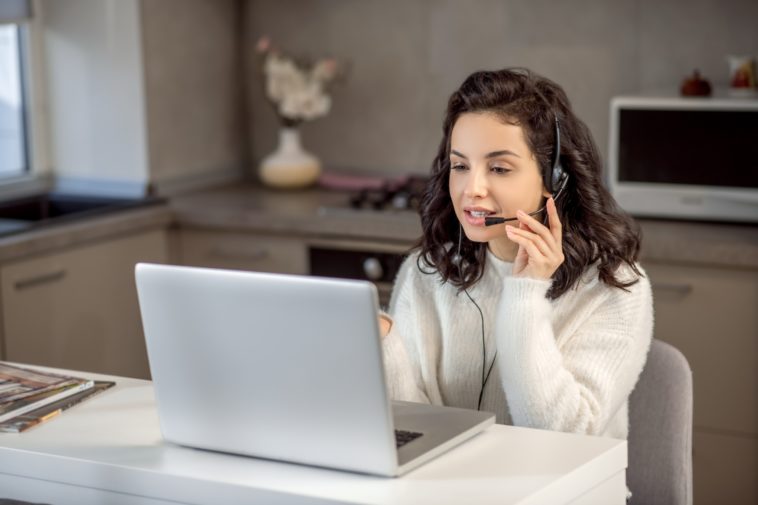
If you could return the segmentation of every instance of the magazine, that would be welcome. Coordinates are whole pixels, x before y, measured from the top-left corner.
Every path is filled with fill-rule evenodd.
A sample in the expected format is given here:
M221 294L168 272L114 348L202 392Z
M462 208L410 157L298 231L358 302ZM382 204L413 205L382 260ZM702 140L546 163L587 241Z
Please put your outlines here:
M39 371L8 364L0 361L0 423L76 394L93 387L94 381L86 379Z
M36 426L56 417L62 412L103 391L111 387L115 386L116 382L106 381L95 381L94 387L80 392L76 394L32 411L25 414L19 415L0 424L0 432L13 433L17 433L25 431L30 428Z
M48 372L44 372L9 364L10 363L0 361L0 404L33 395L48 390L56 389L68 384L77 383L81 383L84 379Z

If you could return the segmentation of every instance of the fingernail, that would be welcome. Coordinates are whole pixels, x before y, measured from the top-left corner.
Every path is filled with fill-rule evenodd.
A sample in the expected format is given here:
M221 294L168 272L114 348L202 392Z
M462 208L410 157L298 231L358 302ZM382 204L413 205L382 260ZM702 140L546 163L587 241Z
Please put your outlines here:
M526 215L525 214L525 212L521 210L517 210L517 215L522 216Z

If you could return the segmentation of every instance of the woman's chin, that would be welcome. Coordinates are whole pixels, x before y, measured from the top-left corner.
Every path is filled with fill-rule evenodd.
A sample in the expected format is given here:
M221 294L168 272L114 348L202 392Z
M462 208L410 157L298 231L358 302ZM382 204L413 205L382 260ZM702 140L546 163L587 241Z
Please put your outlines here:
M494 229L482 226L480 227L464 226L464 232L468 240L474 242L488 242L496 238L501 235L497 233Z

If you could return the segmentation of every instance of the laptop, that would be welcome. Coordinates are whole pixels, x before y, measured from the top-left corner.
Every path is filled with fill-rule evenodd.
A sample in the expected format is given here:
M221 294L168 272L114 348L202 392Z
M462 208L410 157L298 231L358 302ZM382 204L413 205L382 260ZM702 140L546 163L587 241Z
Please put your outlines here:
M378 307L376 287L368 281L349 280L140 263L135 270L138 296L162 435L166 441L190 447L382 476L397 476L408 472L494 424L493 413L388 400L377 316Z

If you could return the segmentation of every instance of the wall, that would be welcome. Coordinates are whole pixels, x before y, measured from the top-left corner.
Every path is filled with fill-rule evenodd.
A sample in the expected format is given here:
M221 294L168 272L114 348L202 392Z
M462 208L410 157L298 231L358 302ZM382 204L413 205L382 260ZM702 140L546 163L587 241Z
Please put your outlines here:
M332 55L349 60L353 68L348 82L336 90L331 115L303 126L304 144L332 168L395 173L426 172L440 138L442 116L448 96L474 69L528 66L563 84L580 116L588 123L603 154L607 146L608 102L612 96L657 88L676 89L683 77L697 67L715 84L726 84L726 53L758 54L758 3L751 1L684 0L652 2L638 0L550 2L546 0L391 0L379 1L327 0L44 0L50 120L50 163L55 173L68 179L97 180L132 189L149 183L169 189L252 173L255 163L275 148L277 120L263 96L253 48L259 35L268 34L287 51L313 56Z
M147 140L144 128L145 118L139 22L139 0L122 0L118 2L94 0L49 0L41 3L43 20L50 129L51 166L68 188L76 190L90 185L93 178L97 180L103 193L140 193L148 177Z
M335 92L332 114L302 127L305 146L321 157L327 167L389 172L427 172L441 136L441 122L448 96L470 72L480 70L525 65L563 85L580 117L588 123L603 154L607 151L608 106L611 96L657 89L676 91L683 78L697 68L715 84L727 85L726 54L758 54L758 2L729 0L579 0L564 2L545 0L392 0L380 1L326 0L245 0L245 41L250 145L252 158L258 160L275 148L277 122L269 104L264 99L252 49L259 35L267 34L285 50L312 56L331 54L351 61L353 69L348 84Z
M130 196L143 194L151 184L163 194L227 179L238 179L245 164L244 116L240 46L240 3L236 0L43 0L38 13L44 42L50 125L50 164L59 189L78 192Z
M240 48L241 26L239 14L240 7L237 0L142 0L142 27L149 149L150 179L153 184L166 188L189 184L195 181L202 184L218 178L237 177L244 164L245 153L244 118Z

